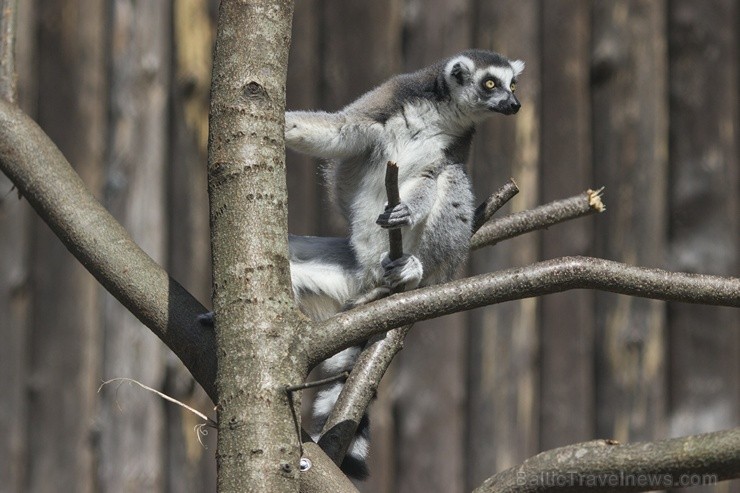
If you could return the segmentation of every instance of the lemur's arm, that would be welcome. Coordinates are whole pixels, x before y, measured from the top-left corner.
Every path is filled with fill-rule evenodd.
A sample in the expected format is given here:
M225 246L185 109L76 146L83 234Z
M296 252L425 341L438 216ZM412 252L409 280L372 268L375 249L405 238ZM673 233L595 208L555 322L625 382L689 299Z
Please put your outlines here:
M333 113L302 111L286 112L285 119L285 131L286 145L292 149L316 157L328 159L342 159L360 155L366 151L373 140L373 122L355 118L349 118L343 112Z

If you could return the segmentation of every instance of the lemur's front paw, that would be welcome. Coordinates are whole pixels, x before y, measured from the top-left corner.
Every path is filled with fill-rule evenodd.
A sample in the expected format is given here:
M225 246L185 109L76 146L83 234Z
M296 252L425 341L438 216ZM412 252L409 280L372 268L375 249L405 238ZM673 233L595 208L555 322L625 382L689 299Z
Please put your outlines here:
M408 226L412 224L412 217L410 209L406 203L402 202L393 207L386 206L385 211L380 215L376 221L377 224L386 229L396 229L404 226Z
M415 289L421 282L423 275L423 268L421 263L418 258L412 255L404 254L401 258L391 261L386 252L381 259L381 264L384 270L383 280L384 284L392 289L401 286L406 290Z

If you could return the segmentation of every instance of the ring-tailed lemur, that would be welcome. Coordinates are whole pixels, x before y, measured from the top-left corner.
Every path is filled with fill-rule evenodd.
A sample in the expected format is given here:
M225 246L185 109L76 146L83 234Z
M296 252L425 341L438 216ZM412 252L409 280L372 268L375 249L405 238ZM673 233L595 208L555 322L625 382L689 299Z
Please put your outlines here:
M521 106L514 94L517 77L525 66L521 60L512 61L497 53L470 49L419 71L394 77L336 113L295 111L286 113L286 145L293 150L328 160L324 175L334 198L350 227L349 239L290 236L291 276L296 299L304 312L315 319L326 319L355 298L373 299L377 289L387 290L402 283L408 289L449 280L467 256L474 207L470 182L464 170L475 125L494 113L515 114ZM366 477L367 420L363 420L342 467L352 477ZM386 209L385 173L388 160L399 165L400 205ZM337 384L319 393L314 406L314 418L322 425L336 401L342 385ZM324 369L336 374L351 367L360 349L351 347L323 363ZM391 262L387 257L388 235L382 228L402 228L404 257Z

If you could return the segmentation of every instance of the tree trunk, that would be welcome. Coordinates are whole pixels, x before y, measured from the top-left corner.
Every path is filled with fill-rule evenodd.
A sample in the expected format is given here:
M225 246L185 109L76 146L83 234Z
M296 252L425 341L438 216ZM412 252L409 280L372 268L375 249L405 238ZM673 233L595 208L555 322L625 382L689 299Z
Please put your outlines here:
M623 1L594 4L593 47L593 116L595 181L606 186L611 200L609 210L597 223L597 250L600 256L634 265L660 267L664 265L666 242L667 131L666 70L667 51L664 38L666 2L653 0ZM665 396L665 306L662 302L600 294L596 298L598 332L597 375L598 436L614 438L620 441L648 440L663 435Z
M249 1L223 0L220 7L212 81L208 170L214 288L213 296L218 362L217 376L219 439L217 454L219 492L271 491L276 492L299 491L300 438L297 433L300 397L297 392L289 402L285 387L304 380L307 362L296 345L297 329L308 330L306 321L299 323L293 299L289 272L287 238L287 196L285 176L284 129L285 83L293 6L291 1Z
M159 263L164 264L166 234L165 199L167 159L167 132L169 65L169 4L165 2L132 2L117 0L112 3L110 39L111 59L110 131L106 175L106 204L109 210L124 226L141 248ZM107 491L161 491L165 483L163 402L135 387L124 386L117 391L110 387L101 395L101 413L103 417L99 471L100 487ZM141 326L140 322L111 296L106 295L104 305L104 378L126 377L135 379L155 388L162 388L164 381L165 351L155 336Z

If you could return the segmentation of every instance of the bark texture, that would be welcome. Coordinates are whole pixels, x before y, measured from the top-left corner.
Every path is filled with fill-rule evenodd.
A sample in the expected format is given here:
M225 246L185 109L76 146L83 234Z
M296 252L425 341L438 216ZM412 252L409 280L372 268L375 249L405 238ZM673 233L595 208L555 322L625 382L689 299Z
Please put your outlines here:
M214 285L214 303L218 364L217 374L219 439L217 454L218 488L220 492L268 491L298 491L300 441L285 387L305 379L306 366L299 349L302 338L297 331L301 326L294 304L290 284L287 241L287 200L284 159L284 116L286 71L293 5L291 1L228 1L221 1L212 80L208 169Z

